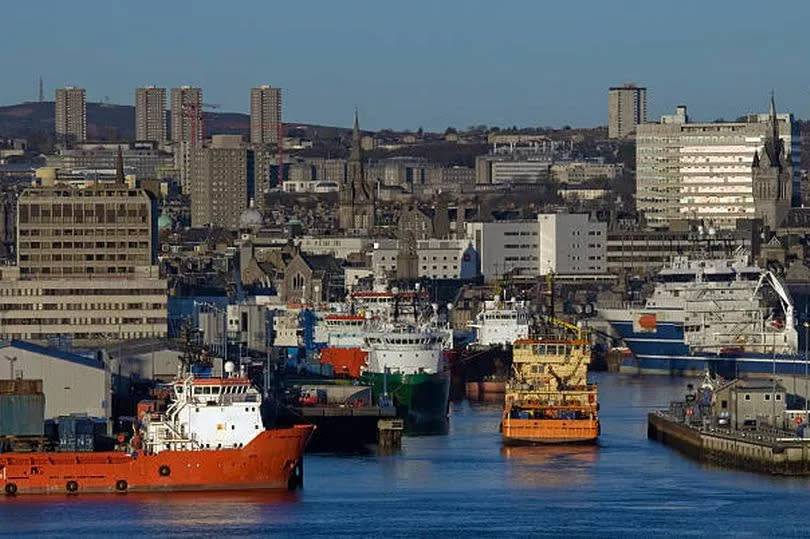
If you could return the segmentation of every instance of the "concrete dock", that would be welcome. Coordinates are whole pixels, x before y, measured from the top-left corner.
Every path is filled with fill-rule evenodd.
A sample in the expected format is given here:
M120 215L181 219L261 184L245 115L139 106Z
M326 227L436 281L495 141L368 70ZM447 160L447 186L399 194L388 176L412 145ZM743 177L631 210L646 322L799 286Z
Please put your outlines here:
M346 406L326 405L322 406L301 406L288 408L284 413L284 421L288 423L303 422L315 424L317 428L308 447L308 451L314 451L353 450L377 443L380 438L380 432L379 425L396 418L396 408L392 406L387 407L373 406L354 407Z
M716 465L777 475L810 475L810 438L797 438L795 432L771 429L752 430L748 431L714 427L694 426L681 422L678 418L662 410L648 414L648 438L670 446L696 459Z

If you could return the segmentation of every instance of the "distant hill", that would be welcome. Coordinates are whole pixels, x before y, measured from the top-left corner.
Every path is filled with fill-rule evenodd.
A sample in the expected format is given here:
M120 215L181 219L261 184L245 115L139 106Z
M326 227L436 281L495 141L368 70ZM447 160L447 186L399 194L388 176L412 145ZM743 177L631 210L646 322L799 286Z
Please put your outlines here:
M135 107L131 105L123 105L93 102L87 102L87 137L92 140L132 140L135 135ZM54 102L30 102L0 107L0 137L25 137L35 133L52 133L54 129ZM206 111L204 121L207 134L239 134L249 138L250 120L249 114L239 113ZM345 136L351 131L347 128L323 126L285 122L286 133L295 130L295 135L311 138L333 139Z

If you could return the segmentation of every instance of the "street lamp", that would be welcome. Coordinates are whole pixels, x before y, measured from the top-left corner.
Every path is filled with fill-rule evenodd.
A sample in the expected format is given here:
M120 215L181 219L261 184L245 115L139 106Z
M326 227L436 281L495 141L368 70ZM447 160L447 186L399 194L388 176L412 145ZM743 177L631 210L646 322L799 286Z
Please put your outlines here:
M806 319L802 325L804 328L804 424L807 425L810 421L810 415L808 415L808 407L807 400L810 395L807 390L808 366L808 359L807 348L810 343L810 323Z

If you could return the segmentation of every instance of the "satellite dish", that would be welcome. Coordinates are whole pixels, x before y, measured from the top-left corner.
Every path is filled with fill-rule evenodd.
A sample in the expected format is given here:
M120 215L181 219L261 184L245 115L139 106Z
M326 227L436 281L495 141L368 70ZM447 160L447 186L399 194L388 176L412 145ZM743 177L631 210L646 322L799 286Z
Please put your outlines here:
M454 307L453 303L447 303L446 307L448 311L451 311Z
M227 374L232 374L236 371L236 367L234 362L232 361L227 361L224 366L224 369Z

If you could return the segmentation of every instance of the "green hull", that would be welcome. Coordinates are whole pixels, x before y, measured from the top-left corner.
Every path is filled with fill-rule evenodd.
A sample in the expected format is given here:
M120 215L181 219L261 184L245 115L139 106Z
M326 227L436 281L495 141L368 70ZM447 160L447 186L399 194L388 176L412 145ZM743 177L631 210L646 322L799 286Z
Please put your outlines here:
M362 382L371 385L375 402L383 395L384 389L387 385L388 395L392 398L397 411L397 416L405 420L405 429L407 434L435 434L446 433L448 428L448 410L450 378L443 374L410 374L406 375L389 373L386 380L382 373L364 373L361 378Z

